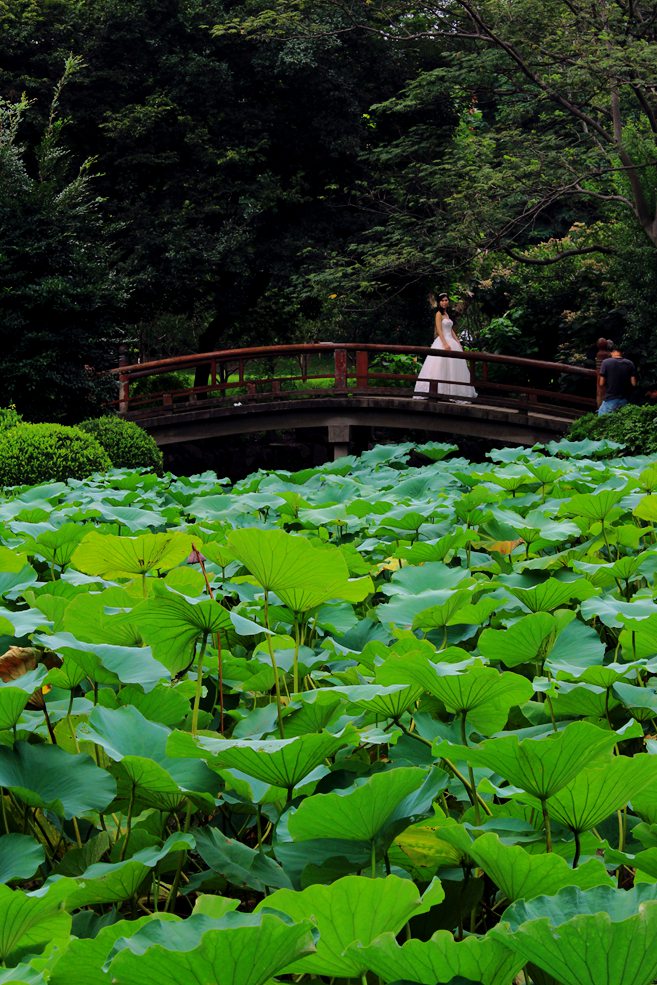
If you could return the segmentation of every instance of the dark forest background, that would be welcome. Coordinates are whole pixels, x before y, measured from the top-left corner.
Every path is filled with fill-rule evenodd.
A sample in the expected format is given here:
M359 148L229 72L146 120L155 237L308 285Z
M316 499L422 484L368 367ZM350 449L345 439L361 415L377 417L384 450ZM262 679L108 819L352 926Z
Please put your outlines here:
M314 0L277 3L254 0L8 0L0 5L0 404L14 403L28 419L71 420L95 411L107 394L99 369L116 364L121 343L138 359L242 345L343 339L423 344L432 337L427 291L449 290L476 344L489 350L581 363L591 359L598 335L620 340L640 365L644 388L657 384L654 322L657 308L657 82L657 2L580 4L538 0L422 3Z

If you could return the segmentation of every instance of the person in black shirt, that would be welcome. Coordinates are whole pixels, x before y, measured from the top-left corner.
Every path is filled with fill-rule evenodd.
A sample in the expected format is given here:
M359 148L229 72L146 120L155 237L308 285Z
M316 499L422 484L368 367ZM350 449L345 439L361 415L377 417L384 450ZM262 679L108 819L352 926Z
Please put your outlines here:
M632 388L636 386L636 367L631 360L624 358L620 349L616 346L611 353L611 357L602 361L599 372L599 385L605 387L605 397L598 410L599 415L610 413L627 404Z

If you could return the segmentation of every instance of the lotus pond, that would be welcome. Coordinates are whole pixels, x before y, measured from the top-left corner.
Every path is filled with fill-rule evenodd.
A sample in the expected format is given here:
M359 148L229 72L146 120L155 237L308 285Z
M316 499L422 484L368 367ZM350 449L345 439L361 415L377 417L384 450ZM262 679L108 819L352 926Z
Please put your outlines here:
M388 446L301 473L260 472L232 486L210 473L186 478L118 471L86 480L4 491L0 510L0 983L112 985L241 985L417 982L423 985L650 985L657 977L657 467L646 458L605 458L602 443L564 442L541 448L495 451L486 464L470 464L443 444Z

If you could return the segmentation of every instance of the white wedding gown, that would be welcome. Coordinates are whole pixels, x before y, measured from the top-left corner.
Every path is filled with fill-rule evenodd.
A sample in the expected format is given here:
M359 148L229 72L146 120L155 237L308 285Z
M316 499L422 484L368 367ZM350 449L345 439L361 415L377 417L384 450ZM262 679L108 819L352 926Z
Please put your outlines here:
M415 396L419 396L430 392L429 380L438 380L437 389L437 394L457 400L469 401L477 398L477 392L471 384L469 367L465 360L449 357L427 356L424 361L414 391ZM453 321L448 317L442 317L442 331L446 342L450 347L452 351L464 351L453 331ZM431 348L435 350L444 351L441 339L438 335L434 341Z

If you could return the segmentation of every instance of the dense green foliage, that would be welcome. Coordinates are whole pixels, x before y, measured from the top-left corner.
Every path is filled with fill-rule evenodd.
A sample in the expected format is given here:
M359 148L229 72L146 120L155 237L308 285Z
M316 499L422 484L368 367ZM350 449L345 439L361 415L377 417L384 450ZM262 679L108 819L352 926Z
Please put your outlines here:
M657 377L652 312L657 304L655 201L655 31L651 0L593 8L523 0L508 10L496 3L308 0L287 4L186 0L59 0L44 5L12 0L2 9L0 198L1 330L17 349L2 379L4 393L30 419L70 419L98 411L108 392L102 370L116 364L121 341L143 357L245 344L346 338L421 343L431 336L426 290L446 288L465 302L465 322L479 344L536 355L582 362L600 334L625 341L651 384Z
M22 422L22 417L12 405L8 407L0 407L0 431L7 430L16 426Z
M620 443L628 454L657 454L657 406L639 406L629 404L612 413L600 416L593 414L587 414L577 420L569 429L569 437L574 440L590 439L594 440L605 439Z
M55 424L29 424L23 423L0 432L0 485L8 486L33 484L43 482L86 478L94 472L110 469L113 464L103 448L93 436L78 428Z
M113 466L117 468L148 468L161 473L163 466L163 456L153 438L137 424L111 415L107 415L100 418L89 419L81 422L77 427L93 436L110 457Z
M496 450L483 465L449 458L453 445L393 445L301 473L257 473L231 487L211 473L185 478L115 471L88 481L52 482L0 496L0 630L5 651L0 660L0 951L6 980L26 985L227 982L237 985L364 981L509 985L554 985L651 985L657 976L656 757L655 461L646 456L599 461L600 444L568 441L541 448Z

